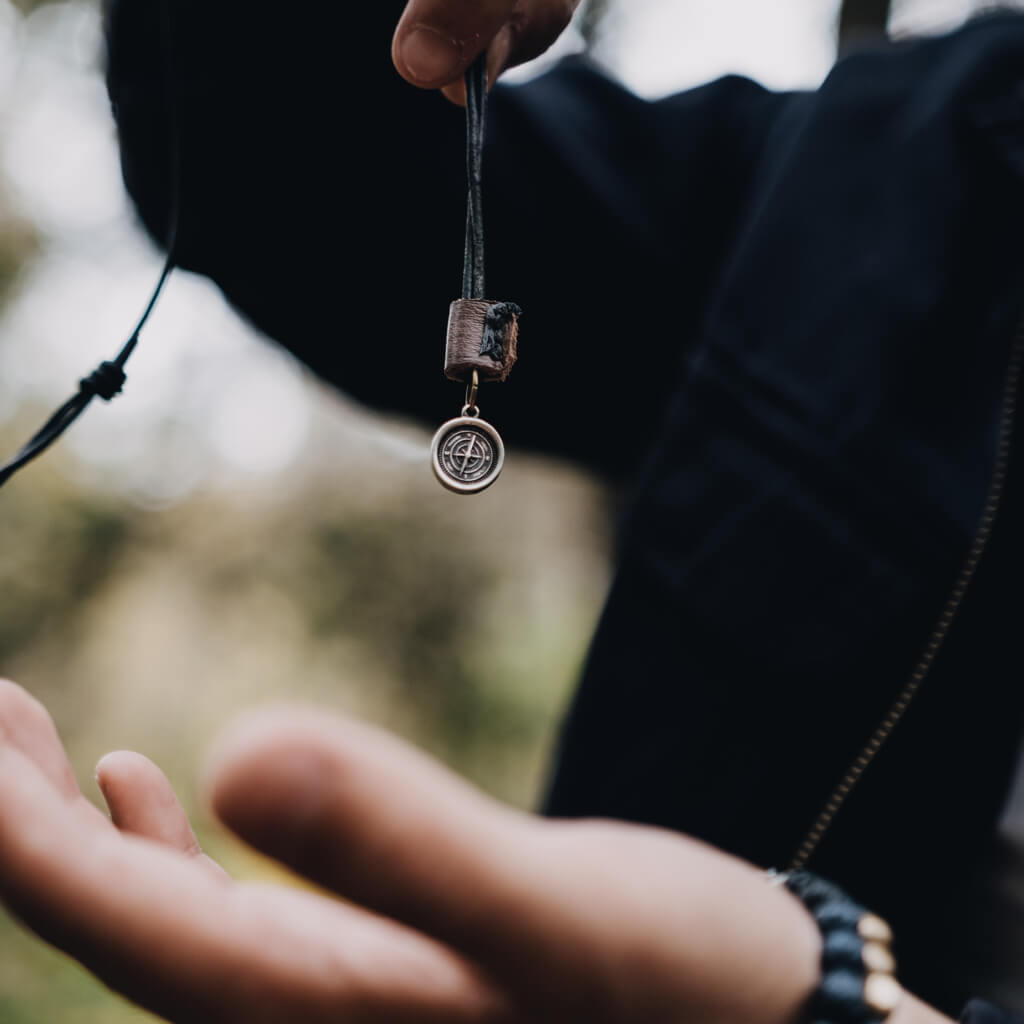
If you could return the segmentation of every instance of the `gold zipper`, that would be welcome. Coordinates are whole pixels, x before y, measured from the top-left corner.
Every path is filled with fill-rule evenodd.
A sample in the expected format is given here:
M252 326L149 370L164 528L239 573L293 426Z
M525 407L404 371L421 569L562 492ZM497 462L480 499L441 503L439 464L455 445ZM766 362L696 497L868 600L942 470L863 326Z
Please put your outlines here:
M796 871L804 869L856 785L905 715L931 668L960 606L989 540L1005 488L1010 456L1019 382L1024 354L1024 323L1018 329L1010 355L1004 387L996 461L982 513L974 538L953 588L909 680L831 795L798 849L787 870Z

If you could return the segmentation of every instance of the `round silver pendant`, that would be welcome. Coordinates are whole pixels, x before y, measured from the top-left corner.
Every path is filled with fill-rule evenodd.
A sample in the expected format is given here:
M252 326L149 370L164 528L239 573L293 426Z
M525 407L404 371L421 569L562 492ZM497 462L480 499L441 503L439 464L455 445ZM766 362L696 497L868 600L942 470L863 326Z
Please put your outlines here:
M441 484L454 492L467 494L480 492L492 484L501 472L504 459L504 446L495 427L476 416L463 415L444 423L434 436L431 447L431 459L434 473Z

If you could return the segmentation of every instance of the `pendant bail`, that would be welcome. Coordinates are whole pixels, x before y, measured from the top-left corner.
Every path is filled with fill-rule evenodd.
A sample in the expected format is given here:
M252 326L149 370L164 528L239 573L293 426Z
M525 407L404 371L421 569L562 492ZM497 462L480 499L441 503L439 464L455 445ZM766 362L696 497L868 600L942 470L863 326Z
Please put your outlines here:
M478 370L474 369L472 375L470 382L467 384L463 415L466 415L466 409L477 409L476 402L479 386L479 377Z

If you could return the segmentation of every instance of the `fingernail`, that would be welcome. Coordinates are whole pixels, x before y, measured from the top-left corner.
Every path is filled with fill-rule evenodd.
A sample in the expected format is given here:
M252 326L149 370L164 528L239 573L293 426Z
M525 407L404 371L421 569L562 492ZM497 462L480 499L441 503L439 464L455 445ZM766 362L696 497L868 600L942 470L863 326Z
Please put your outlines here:
M420 25L410 31L401 44L401 58L406 70L411 77L426 85L445 84L455 76L462 62L462 45L427 25Z

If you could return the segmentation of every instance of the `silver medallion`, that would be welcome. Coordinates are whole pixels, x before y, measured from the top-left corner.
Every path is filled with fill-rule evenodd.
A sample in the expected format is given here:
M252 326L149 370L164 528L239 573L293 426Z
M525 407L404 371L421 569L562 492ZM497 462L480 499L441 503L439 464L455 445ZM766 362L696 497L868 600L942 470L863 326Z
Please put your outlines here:
M501 472L504 459L503 443L496 429L478 416L464 414L443 424L434 436L431 447L431 459L434 472L441 484L454 492L467 494L480 492L492 484Z

